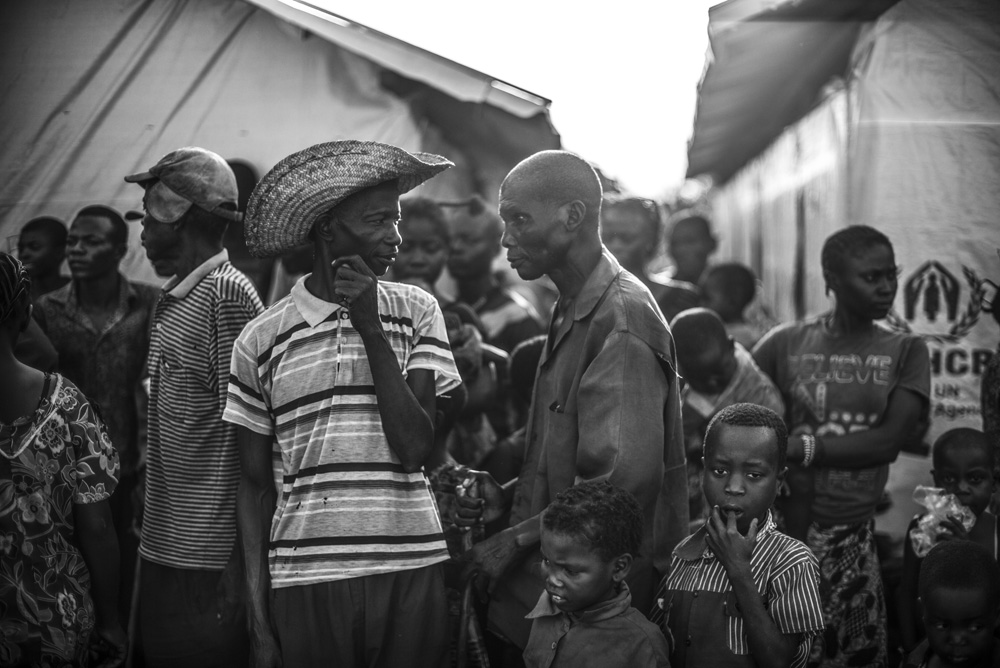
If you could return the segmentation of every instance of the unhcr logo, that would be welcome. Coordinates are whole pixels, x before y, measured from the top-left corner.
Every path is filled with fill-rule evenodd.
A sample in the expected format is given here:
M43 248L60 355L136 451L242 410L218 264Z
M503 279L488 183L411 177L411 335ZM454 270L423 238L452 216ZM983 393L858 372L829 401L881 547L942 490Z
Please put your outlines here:
M940 262L932 260L925 263L907 277L902 288L904 306L902 318L893 308L887 316L887 324L895 331L916 334L927 340L945 344L953 344L959 342L975 327L981 314L986 293L986 281L979 278L975 271L963 265L962 270L964 281L959 279Z

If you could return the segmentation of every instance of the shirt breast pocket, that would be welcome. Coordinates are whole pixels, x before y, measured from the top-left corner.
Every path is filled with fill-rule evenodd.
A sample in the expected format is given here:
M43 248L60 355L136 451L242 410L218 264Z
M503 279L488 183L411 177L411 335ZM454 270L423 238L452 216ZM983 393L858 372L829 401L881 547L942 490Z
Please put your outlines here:
M183 420L187 417L190 403L191 381L190 376L192 371L175 358L164 356L160 362L159 396L157 400L158 408L166 415L173 419Z

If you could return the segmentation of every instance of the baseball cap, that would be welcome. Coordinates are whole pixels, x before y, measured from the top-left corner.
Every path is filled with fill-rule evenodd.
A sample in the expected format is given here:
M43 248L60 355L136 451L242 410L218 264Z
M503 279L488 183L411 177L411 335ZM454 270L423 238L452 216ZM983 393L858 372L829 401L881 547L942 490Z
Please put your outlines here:
M232 170L222 157L215 153L199 147L184 147L168 153L147 171L124 177L125 182L141 184L145 189L144 207L157 220L168 223L176 222L185 214L192 204L208 212L232 221L241 221L242 215L237 211L238 191L236 180ZM126 216L132 220L133 216L130 211Z

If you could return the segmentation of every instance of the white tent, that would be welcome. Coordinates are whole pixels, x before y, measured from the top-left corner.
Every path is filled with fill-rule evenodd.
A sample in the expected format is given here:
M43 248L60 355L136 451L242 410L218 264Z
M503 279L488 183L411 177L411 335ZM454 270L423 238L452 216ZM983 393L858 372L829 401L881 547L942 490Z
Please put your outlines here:
M872 11L871 2L788 2L748 16L732 17L735 10L750 3L733 0L714 9L713 60L706 73L691 150L689 174L708 173L717 179L711 202L723 253L746 262L762 276L767 298L784 321L820 312L828 307L819 262L821 242L832 232L848 224L868 224L884 230L893 242L904 274L889 325L921 334L931 347L933 372L932 438L953 426L980 426L979 374L1000 339L995 321L983 308L996 293L987 279L1000 280L1000 186L1000 7L988 0L906 0ZM717 85L727 73L753 94L772 101L770 134L747 130L755 111L741 106L740 93ZM748 152L723 151L731 135L755 142ZM816 70L812 78L782 82L783 68L806 78L805 70Z
M763 280L765 298L786 321L828 309L819 261L821 244L829 234L849 224L866 224L882 229L892 240L903 275L889 326L922 335L932 352L931 426L926 442L954 426L982 428L979 390L982 370L997 348L1000 332L989 308L1000 309L996 288L1000 273L1000 7L991 0L819 1L762 3L757 0L732 0L712 9L710 32L714 57L702 81L695 130L689 153L689 175L710 174L717 182L710 199L722 254L749 264ZM894 467L889 481L898 502L909 496L915 483L928 481L929 462L903 454ZM895 532L910 519L913 506L897 502L894 518L883 521Z
M146 169L169 150L186 145L201 145L249 166L258 178L286 154L317 142L346 138L378 140L410 149L443 153L459 165L424 187L423 195L458 197L475 192L494 199L501 177L520 159L537 150L558 147L559 139L549 121L547 100L443 58L300 2L269 0L45 0L11 0L0 7L0 231L1 246L8 251L22 224L34 216L48 214L67 219L84 204L103 203L124 210L139 207L141 190L122 181L122 175ZM155 280L134 235L123 269L132 277Z

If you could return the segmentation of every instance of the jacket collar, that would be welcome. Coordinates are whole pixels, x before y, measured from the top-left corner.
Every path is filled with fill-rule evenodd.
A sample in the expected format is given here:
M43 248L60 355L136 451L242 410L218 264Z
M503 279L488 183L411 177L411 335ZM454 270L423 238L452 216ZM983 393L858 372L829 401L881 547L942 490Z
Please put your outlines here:
M205 277L220 266L228 261L228 251L224 248L221 252L211 257L204 262L181 280L178 280L176 276L170 278L163 287L163 291L173 297L179 299L185 298L192 289Z
M611 284L622 270L620 265L607 248L603 248L601 258L585 282L573 305L573 320L580 320L590 315L597 306Z
M66 286L50 293L46 296L49 301L59 304L75 311L79 306L76 287L77 283L75 280L71 280ZM124 275L119 272L119 283L118 306L120 308L135 300L138 296L134 286Z
M550 329L549 333L550 343L543 349L542 364L549 358L572 327L572 323L586 318L593 312L604 296L612 283L622 271L620 265L607 248L603 248L601 257L597 264L591 272L577 296L568 306L569 310L565 315L556 331L552 331L550 322ZM553 320L564 297L560 297L553 310Z
M306 286L305 282L311 274L307 274L297 280L290 291L291 297L296 308L310 328L314 328L335 312L344 308L341 304L325 301L311 293Z
M565 613L556 607L547 591L543 591L534 609L525 618L530 619L566 614L575 622L595 623L615 617L627 611L631 605L631 596L630 591L626 583L622 582L619 593L613 598L591 609L575 613Z

